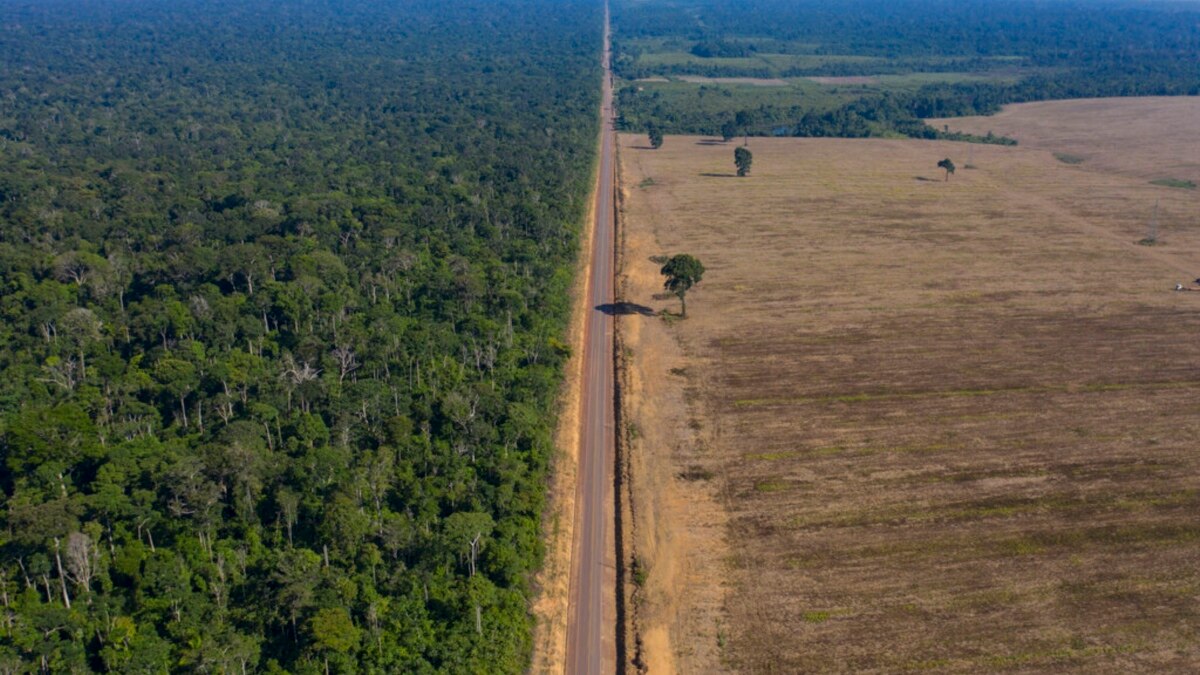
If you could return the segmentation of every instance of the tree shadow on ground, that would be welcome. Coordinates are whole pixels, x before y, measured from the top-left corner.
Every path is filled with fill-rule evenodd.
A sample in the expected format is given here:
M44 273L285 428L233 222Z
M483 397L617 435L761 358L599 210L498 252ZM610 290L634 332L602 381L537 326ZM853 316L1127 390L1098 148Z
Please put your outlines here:
M737 178L738 176L734 173L702 173L698 175L703 177L726 178Z
M699 145L710 146L719 145L726 145L728 142L717 139L701 139L694 144Z
M628 146L634 150L654 150L657 148L647 145L639 145L635 146Z
M628 302L617 302L615 303L598 305L594 308L610 316L629 315L655 316L655 312L652 308L639 304Z

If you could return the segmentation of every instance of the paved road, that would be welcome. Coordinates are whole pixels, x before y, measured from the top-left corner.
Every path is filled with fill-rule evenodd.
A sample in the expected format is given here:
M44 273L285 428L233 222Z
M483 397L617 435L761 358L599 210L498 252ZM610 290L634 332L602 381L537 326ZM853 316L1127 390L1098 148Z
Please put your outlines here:
M601 149L592 247L589 310L585 338L580 448L571 575L570 603L568 614L567 674L586 675L615 672L615 546L612 535L614 466L613 318L597 308L614 302L614 142L608 10L606 6L603 58L604 74L602 106Z

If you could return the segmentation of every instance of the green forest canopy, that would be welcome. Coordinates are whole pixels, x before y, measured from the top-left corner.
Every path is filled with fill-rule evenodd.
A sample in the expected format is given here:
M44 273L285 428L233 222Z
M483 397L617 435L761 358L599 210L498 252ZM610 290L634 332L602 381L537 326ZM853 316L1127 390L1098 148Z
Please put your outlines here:
M898 135L934 138L943 135L920 122L921 118L994 113L1004 103L1084 97L1200 94L1200 7L1194 3L1091 0L674 0L668 2L618 1L614 13L616 69L624 79L669 76L750 77L869 76L941 73L961 76L962 80L914 86L881 83L819 88L794 86L789 98L785 89L766 103L709 84L678 91L682 85L630 84L619 91L620 110L625 128L640 129L652 122L668 133L718 134L722 125L739 118L739 133L847 137ZM726 54L710 45L743 45L742 58L717 58Z
M569 282L598 128L601 3L576 0L40 0L0 0L0 520L0 672L514 672L526 666L530 648L529 579L541 556L539 534Z

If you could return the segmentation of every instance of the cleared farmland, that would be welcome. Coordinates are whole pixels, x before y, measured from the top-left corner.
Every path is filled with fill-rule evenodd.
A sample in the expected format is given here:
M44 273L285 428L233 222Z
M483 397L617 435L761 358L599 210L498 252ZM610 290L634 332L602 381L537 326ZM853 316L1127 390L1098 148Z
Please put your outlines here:
M1200 293L1170 290L1200 275L1200 199L1195 191L1153 186L1141 179L1064 164L1046 150L910 141L753 138L754 170L746 179L733 178L733 144L670 136L661 150L645 150L642 136L622 138L624 257L621 291L629 313L621 319L639 594L637 626L651 670L782 672L863 671L1193 671L1200 667L1200 339ZM654 254L693 253L709 268L704 280L689 296L687 320L664 320L653 313L678 310L677 300L662 297ZM1158 246L1142 246L1155 201L1159 202ZM947 183L935 164L948 155L960 168Z
M931 125L979 134L994 133L1012 137L1028 148L1048 150L1058 154L1063 161L1077 163L1085 167L1153 180L1172 179L1200 182L1200 97L1147 97L1143 98L1114 98L1040 102L1012 105L993 116L929 120Z

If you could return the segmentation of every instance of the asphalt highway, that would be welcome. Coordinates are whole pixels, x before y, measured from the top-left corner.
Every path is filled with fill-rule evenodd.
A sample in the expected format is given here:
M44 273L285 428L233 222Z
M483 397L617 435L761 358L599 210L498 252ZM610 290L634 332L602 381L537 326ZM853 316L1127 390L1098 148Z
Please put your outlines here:
M614 415L613 317L599 308L612 305L614 296L614 141L608 9L606 5L604 38L600 158L590 258L590 293L584 341L581 427L569 604L566 672L572 675L586 675L615 672L615 546L612 529L615 439Z

